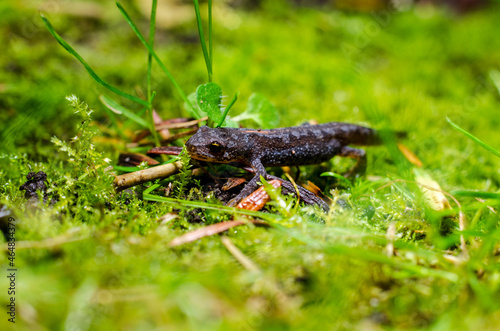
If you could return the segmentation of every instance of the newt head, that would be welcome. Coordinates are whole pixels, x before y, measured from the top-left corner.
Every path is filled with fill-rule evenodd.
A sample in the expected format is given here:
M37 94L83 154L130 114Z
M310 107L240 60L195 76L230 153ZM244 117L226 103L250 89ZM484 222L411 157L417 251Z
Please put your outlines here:
M241 155L241 148L238 148L238 141L231 136L227 129L223 128L209 128L203 125L185 144L187 151L192 158L198 160L219 163L224 163L239 162L243 159L243 155Z

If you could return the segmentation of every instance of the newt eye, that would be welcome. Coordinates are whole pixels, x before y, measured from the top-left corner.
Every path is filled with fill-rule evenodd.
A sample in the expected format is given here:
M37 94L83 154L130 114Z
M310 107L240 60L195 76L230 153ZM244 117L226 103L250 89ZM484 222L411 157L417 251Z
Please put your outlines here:
M225 149L225 147L216 142L212 142L208 147L210 151L213 155L221 155L224 153Z

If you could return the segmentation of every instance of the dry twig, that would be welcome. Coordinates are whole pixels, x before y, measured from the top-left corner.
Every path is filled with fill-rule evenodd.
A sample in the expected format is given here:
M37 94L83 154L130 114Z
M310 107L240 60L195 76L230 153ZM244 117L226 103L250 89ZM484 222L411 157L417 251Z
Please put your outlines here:
M206 226L184 234L180 236L173 239L169 244L170 247L175 247L187 243L195 241L204 237L211 236L222 232L234 227L245 224L252 223L256 225L262 225L267 226L268 224L262 221L256 220L233 220L235 221L222 222Z
M162 178L168 177L175 174L179 172L182 167L181 161L177 161L172 163L161 165L138 171L118 176L116 176L114 183L117 190L118 191L137 185L157 179Z

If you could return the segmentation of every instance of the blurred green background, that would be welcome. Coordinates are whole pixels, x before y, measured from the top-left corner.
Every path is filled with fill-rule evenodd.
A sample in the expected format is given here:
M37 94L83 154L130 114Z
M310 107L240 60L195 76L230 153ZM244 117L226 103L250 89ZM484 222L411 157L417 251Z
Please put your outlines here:
M292 243L284 233L246 228L231 233L250 256L263 266L266 277L256 281L234 261L215 238L176 251L166 248L167 239L183 232L172 232L154 223L166 210L142 212L142 202L134 200L101 217L91 239L53 250L25 250L18 260L24 269L20 283L22 290L21 329L56 330L97 330L254 329L312 329L326 326L336 329L497 329L500 322L498 303L500 287L497 247L460 269L464 277L455 282L431 278L417 279L385 265L352 259L347 255L330 255ZM247 98L256 91L272 101L281 114L281 126L297 125L309 120L354 122L376 128L389 127L409 134L404 143L419 156L425 167L445 190L474 189L495 192L500 188L498 160L449 126L446 116L491 145L500 147L500 40L499 36L500 8L498 1L407 1L347 0L331 1L214 1L214 81L221 85L227 100L239 90L240 96L232 111L234 115L244 110ZM38 14L43 11L63 38L74 47L103 79L129 93L143 97L145 93L147 53L116 8L114 1L0 1L0 174L7 187L2 193L3 204L10 199L8 192L21 200L21 192L13 193L24 181L26 167L18 167L17 156L43 169L65 168L61 155L50 141L53 136L66 140L75 136L80 117L75 115L64 97L74 94L96 111L92 115L100 132L95 140L96 148L115 162L127 142L118 140L98 95L110 93L95 83L80 63L65 51L46 30ZM207 79L191 1L160 1L155 49L186 93L192 92ZM379 197L378 224L356 216L340 222L340 226L363 226L383 237L387 228L386 216L393 211L417 228L424 227L419 209L410 215L396 209L407 210L401 193L393 190L390 195ZM68 221L73 215L52 211L28 214L22 239L40 239L57 235L79 225L80 219ZM155 64L153 71L156 110L164 119L187 116L180 98ZM388 151L379 146L369 151L369 174L397 178L397 171ZM122 1L144 34L148 32L149 0ZM467 210L470 220L476 215L477 231L498 228L498 218L483 208ZM414 263L424 256L431 269L434 259L416 249L403 257ZM490 271L479 283L473 275L482 268ZM274 290L273 282L279 283L286 295ZM122 103L138 111L138 106L121 99ZM425 242L429 251L435 252L434 243ZM54 225L53 218L64 220Z

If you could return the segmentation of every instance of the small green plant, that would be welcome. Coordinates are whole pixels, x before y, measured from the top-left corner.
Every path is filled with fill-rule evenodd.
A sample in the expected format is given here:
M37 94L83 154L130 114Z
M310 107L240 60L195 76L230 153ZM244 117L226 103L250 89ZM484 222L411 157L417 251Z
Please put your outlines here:
M212 82L203 85L199 85L195 93L196 99L196 104L198 108L202 113L207 113L209 120L209 126L214 126L213 123L217 128L223 124L229 110L232 106L236 100L237 96L236 94L235 97L228 107L224 111L222 105L222 90L220 86Z
M175 180L174 189L176 193L176 196L180 197L184 197L186 194L187 186L191 177L191 168L189 155L187 153L185 147L178 157L182 165L180 172L177 176L177 179Z
M113 188L112 182L114 178L109 171L109 165L110 159L104 157L102 153L98 152L91 141L98 131L92 124L92 119L91 115L93 111L84 103L78 100L76 96L73 95L67 98L75 113L81 116L81 121L77 126L77 134L68 142L55 137L50 140L58 147L60 152L64 152L67 156L67 163L64 168L64 172L54 174L53 187L48 191L56 197L56 209L77 208L83 208L92 213L90 206L100 205L104 201L108 201L111 199Z
M58 145L60 151L64 152L69 156L68 160L72 166L74 172L73 175L79 175L79 179L85 177L94 172L98 169L108 164L110 160L103 157L101 153L96 150L92 142L92 138L96 135L98 131L91 123L92 119L91 115L93 111L84 103L79 101L77 97L73 95L66 98L74 109L74 113L81 116L82 120L77 126L78 135L72 138L70 142L63 141L54 136L51 140L57 147ZM83 174L81 173L83 169Z

